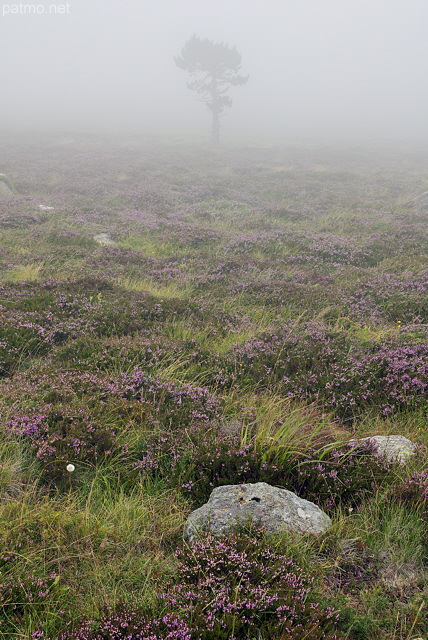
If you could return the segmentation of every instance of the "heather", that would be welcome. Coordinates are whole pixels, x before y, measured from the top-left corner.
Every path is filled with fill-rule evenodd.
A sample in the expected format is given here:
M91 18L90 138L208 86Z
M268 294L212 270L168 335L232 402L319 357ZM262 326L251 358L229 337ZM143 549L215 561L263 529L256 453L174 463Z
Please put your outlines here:
M225 538L217 539L211 536L197 542L190 554L182 551L178 556L179 563L176 581L160 598L169 611L159 619L150 620L145 612L130 609L112 613L106 612L98 625L88 621L76 630L61 635L61 640L100 640L104 638L143 639L160 638L177 639L195 638L210 640L216 638L245 638L250 633L276 633L279 638L337 639L337 635L333 633L335 614L331 608L322 609L318 603L311 601L311 587L313 579L296 566L293 561L270 547L263 538L263 530L257 529L248 533L242 531Z
M0 634L7 638L81 640L305 639L408 640L427 636L427 443L428 345L427 213L414 206L414 198L428 189L426 148L347 148L343 146L229 144L212 150L197 142L93 136L13 138L0 136L4 172L14 187L13 196L0 201ZM285 488L323 508L333 520L332 528L317 538L284 532L274 536L246 526L218 539L208 534L191 547L181 537L188 513L205 503L216 486L259 482ZM420 446L405 466L375 455L374 443L357 439L380 434L402 434Z

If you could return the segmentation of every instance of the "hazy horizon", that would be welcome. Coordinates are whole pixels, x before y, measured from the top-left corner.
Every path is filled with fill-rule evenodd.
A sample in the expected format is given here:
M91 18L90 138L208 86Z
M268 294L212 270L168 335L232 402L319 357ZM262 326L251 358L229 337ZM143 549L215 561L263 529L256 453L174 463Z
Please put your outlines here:
M3 92L1 130L70 129L125 131L210 137L210 114L196 94L187 88L188 75L176 67L173 59L192 35L235 46L242 56L242 73L249 76L248 84L230 89L233 105L222 120L222 138L245 137L273 140L296 138L428 139L428 90L425 82L428 47L426 32L428 5L421 0L362 0L358 4L339 0L291 0L258 2L191 0L157 2L130 0L119 2L92 0L90 5L81 0L54 3L48 0L34 4L0 3L0 26Z

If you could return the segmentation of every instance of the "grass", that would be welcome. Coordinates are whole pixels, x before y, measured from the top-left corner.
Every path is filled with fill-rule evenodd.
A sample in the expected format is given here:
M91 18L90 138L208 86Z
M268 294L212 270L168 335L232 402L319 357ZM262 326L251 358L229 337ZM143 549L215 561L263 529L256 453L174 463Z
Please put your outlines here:
M150 622L154 637L176 639L184 637L161 620L167 613L190 625L189 638L269 639L428 640L426 512L428 341L426 219L408 204L424 183L428 157L407 149L405 173L391 151L329 149L301 146L298 162L293 148L218 148L212 153L200 145L140 139L109 141L115 152L100 138L80 136L33 145L4 143L7 170L27 193L0 205L0 225L4 239L0 252L0 582L0 637L30 640L111 640L113 635L84 631L84 618L106 630L115 616L137 627ZM234 607L253 590L250 576L243 592L232 565L225 567L220 584L233 587L230 617L220 612L215 633L205 617L221 593L213 586L208 598L202 578L208 570L207 550L184 595L176 591L187 579L179 567L198 555L182 539L183 526L197 495L209 494L211 477L232 484L268 477L281 486L316 487L334 525L318 538L283 532L251 542L239 533L222 542L229 550L218 561L229 561L242 543L254 562L254 576L265 577L264 549L290 560L290 570L309 576L311 609L302 608L304 630L285 631L255 599L258 625L245 627ZM334 457L337 448L352 438L400 434L421 445L416 458L387 472L368 455L354 465L350 452ZM318 606L339 616L331 627L314 616ZM116 239L114 246L98 245L92 237L103 231ZM174 592L182 604L177 608L161 599ZM56 207L49 215L39 214L39 201ZM55 154L55 181L48 170L50 152ZM200 494L185 490L193 481ZM115 639L129 638L118 628ZM285 582L280 598L289 598ZM28 154L35 162L28 174ZM130 632L130 640L146 637Z
M147 235L141 235L133 234L117 242L118 245L126 249L131 249L142 253L143 255L151 257L160 256L168 256L175 252L174 248L169 241L158 240Z
M372 411L362 416L358 424L358 436L363 437L371 435L375 432L379 435L390 435L394 434L401 435L410 439L415 439L424 446L428 446L427 418L424 411L403 412L388 418L381 417Z
M90 482L88 496L81 496L70 490L65 496L43 496L34 488L30 489L21 497L0 506L0 519L3 534L10 541L20 541L19 553L14 553L14 572L24 571L39 576L53 570L61 577L56 593L55 610L65 608L79 616L96 615L104 604L129 599L130 592L142 601L152 601L154 593L154 585L159 579L159 574L172 573L173 563L167 550L162 550L165 539L177 534L184 521L184 507L171 492L149 494L145 485L135 486L128 496L119 490L112 494L109 481L100 472ZM54 619L49 623L44 609L40 614L48 630L57 626L59 620L53 609L50 613ZM24 621L37 627L37 613Z
M5 276L5 280L11 282L34 282L41 281L42 279L44 267L43 263L30 263L23 265L18 265L12 268Z
M117 282L120 287L130 291L139 291L147 293L160 298L179 298L188 299L192 294L192 287L188 284L181 288L175 284L166 285L162 286L141 278L129 277L120 277Z
M339 427L330 416L322 413L316 406L298 402L292 398L286 398L269 394L259 393L236 397L234 393L225 400L225 412L236 418L241 415L242 421L241 436L242 442L246 444L253 442L256 448L268 459L272 456L281 464L281 459L287 460L290 456L306 450L311 446L346 441L349 437L347 432Z

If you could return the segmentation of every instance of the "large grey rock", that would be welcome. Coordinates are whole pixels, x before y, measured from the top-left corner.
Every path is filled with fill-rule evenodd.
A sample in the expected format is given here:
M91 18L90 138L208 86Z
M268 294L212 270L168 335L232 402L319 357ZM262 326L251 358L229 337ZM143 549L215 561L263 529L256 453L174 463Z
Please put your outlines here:
M403 465L413 454L417 446L417 445L412 442L403 436L399 435L394 435L384 436L378 435L350 441L351 442L357 443L369 440L375 444L378 455L385 456L387 460L400 462Z
M428 210L428 191L426 191L419 196L414 199L413 203L415 210L421 213L427 212Z
M300 498L289 490L274 487L262 482L253 484L229 485L218 487L213 490L207 503L190 514L185 525L184 536L190 541L198 537L199 532L209 531L216 535L226 533L235 525L249 520L264 525L269 532L276 532L285 529L302 533L320 534L331 526L331 519L320 508L311 502Z

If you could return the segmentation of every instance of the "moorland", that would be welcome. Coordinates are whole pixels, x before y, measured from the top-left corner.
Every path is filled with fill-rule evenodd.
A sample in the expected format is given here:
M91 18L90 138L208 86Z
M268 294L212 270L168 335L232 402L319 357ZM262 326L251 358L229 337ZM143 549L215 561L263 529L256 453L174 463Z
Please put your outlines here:
M428 190L428 149L427 145L347 144L228 144L213 149L197 141L75 134L1 135L2 181L7 185L0 196L0 637L25 640L290 639L411 640L428 637L427 576L428 469L427 465L428 327L427 209L417 198ZM203 536L192 548L183 539L183 527L189 513L204 503L215 486L261 481L288 489L322 507L333 520L332 528L317 537L284 531L271 536L248 522L226 537ZM405 465L376 456L371 445L348 445L351 439L393 434L405 436L418 446Z

